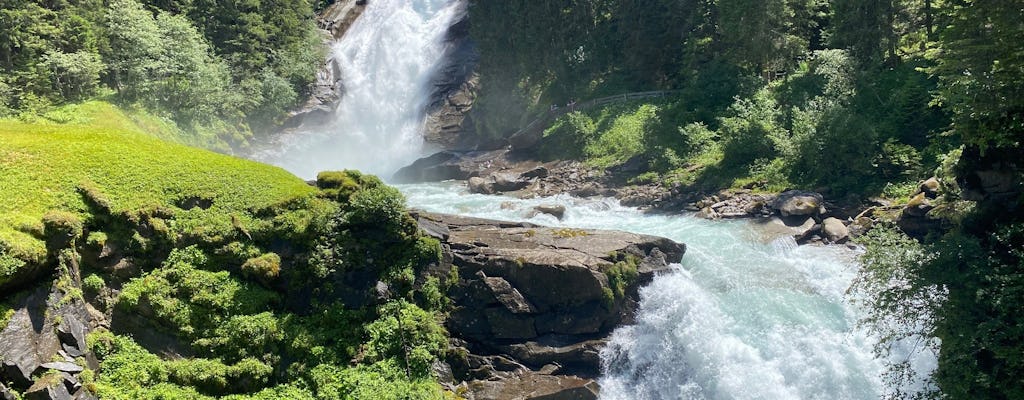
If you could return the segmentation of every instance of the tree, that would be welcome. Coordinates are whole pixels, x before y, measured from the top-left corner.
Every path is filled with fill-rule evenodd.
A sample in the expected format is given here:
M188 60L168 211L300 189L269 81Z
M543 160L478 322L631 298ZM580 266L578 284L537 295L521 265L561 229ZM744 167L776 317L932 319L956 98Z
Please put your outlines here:
M1024 38L1024 0L956 0L949 5L946 28L941 31L937 48L927 54L937 65L929 71L940 79L939 103L952 111L955 130L967 144L984 150L993 147L1020 149L1024 133L1024 54L1021 49Z

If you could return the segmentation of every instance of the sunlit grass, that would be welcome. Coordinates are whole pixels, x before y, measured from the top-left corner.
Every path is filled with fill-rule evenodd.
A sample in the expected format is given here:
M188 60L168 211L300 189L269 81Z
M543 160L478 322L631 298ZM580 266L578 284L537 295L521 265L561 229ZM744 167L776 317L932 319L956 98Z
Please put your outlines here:
M139 210L160 208L172 210L175 216L173 229L214 232L232 229L232 215L243 222L250 220L255 211L311 194L315 191L298 178L279 168L168 142L147 134L130 116L108 103L91 102L62 108L30 121L11 119L0 120L0 239L14 256L29 261L39 261L46 249L38 235L43 214L50 210L67 210L84 216L88 210L79 188L90 187L105 198L113 213L129 213ZM175 206L179 201L191 197L212 200L210 209L194 208L186 211ZM159 124L159 120L149 118L146 125Z

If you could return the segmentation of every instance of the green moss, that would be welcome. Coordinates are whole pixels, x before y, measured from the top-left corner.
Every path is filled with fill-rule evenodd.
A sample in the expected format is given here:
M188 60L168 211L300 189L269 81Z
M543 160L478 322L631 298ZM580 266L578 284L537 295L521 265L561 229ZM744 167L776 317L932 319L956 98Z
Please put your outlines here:
M50 237L60 237L73 239L81 235L83 227L83 222L79 216L71 212L51 210L47 212L42 216L42 220L44 228L44 234Z
M274 253L267 253L257 257L248 259L241 267L243 272L264 282L269 282L277 278L280 273L281 257Z
M568 238L586 236L589 234L584 230L580 229L568 228L561 228L553 231L552 233L555 237L562 238Z
M640 259L632 254L616 252L610 255L615 264L605 266L602 270L608 278L609 284L609 288L605 288L613 294L613 300L625 298L627 289L636 283L639 277L637 269Z

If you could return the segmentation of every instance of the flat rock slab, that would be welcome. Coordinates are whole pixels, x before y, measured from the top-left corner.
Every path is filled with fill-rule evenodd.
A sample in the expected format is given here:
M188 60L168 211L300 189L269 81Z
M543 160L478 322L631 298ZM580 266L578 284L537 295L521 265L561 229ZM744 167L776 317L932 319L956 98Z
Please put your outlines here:
M597 400L599 392L599 387L595 381L572 376L535 374L525 374L517 377L494 381L475 381L469 384L475 399L480 400Z

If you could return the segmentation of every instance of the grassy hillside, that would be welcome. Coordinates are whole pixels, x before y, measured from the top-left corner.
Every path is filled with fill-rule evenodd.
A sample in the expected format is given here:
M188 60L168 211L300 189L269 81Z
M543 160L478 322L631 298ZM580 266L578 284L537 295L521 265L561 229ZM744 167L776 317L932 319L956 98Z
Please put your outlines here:
M4 120L0 124L0 203L0 239L12 254L27 261L38 261L46 254L41 236L42 218L50 210L67 210L86 218L89 210L82 192L89 191L107 202L110 212L130 214L161 209L174 215L175 224L168 228L173 232L197 229L210 236L232 229L232 215L244 224L252 222L252 212L312 194L316 190L280 168L166 142L142 133L142 129L123 112L104 102L91 102L68 110L68 123ZM185 203L190 197L212 202L207 210L199 206L185 211Z
M90 335L88 347L100 360L99 370L87 369L79 375L88 391L102 398L124 399L215 398L440 398L446 395L430 372L430 364L444 353L447 336L440 324L440 309L412 299L431 299L419 291L442 294L439 281L414 288L416 273L439 257L440 243L422 236L406 211L402 195L375 177L352 171L324 173L315 187L279 168L165 141L168 133L159 119L127 113L108 103L92 102L62 108L32 120L0 119L0 326L6 326L20 300L35 288L46 287L62 296L59 305L85 301L108 315L110 331L99 327ZM397 297L381 304L344 293L363 293L379 281L385 282ZM145 338L154 334L175 345L185 357L161 358Z

